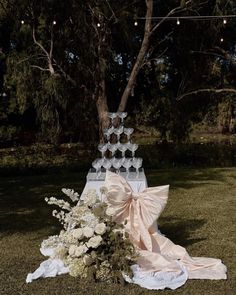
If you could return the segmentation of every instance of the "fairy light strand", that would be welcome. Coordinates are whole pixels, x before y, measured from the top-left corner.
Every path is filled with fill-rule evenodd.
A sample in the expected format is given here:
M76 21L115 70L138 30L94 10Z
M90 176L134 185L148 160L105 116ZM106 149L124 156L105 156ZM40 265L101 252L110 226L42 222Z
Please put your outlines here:
M183 19L190 20L206 20L219 19L223 19L223 23L226 24L228 18L236 18L236 15L223 15L219 16L215 15L199 15L195 16L168 16L152 17L148 18L142 17L137 18L143 20L147 19L158 20L185 20Z

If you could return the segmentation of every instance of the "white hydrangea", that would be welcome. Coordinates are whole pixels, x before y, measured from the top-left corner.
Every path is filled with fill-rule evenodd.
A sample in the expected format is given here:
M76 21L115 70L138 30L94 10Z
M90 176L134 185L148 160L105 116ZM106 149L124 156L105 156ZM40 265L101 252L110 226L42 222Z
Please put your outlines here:
M105 223L100 223L96 225L95 228L95 233L101 235L103 235L106 231L106 227Z
M61 240L65 243L68 244L76 244L78 240L72 235L71 231L66 231L65 233L61 234L60 235Z
M94 234L94 229L90 227L84 227L83 230L83 235L87 238L91 238Z
M102 237L100 235L96 235L98 236L91 237L87 243L88 244L86 244L88 248L96 248L100 245L102 241Z

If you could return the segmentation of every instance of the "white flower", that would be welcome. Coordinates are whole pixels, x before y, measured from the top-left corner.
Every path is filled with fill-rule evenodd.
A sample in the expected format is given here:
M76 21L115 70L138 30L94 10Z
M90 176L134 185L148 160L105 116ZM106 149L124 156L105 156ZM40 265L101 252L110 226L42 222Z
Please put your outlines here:
M72 201L74 202L79 200L79 194L72 189L70 189L62 188L62 192L68 196L69 196Z
M71 245L69 248L69 255L73 257L79 257L83 254L87 252L88 249L86 245L82 245L78 246L74 245Z
M70 256L74 256L76 251L77 246L75 245L71 245L69 248L69 254Z
M88 251L88 247L87 249L86 245L81 245L77 247L76 248L75 253L75 257L80 257L80 256Z
M91 256L86 254L86 255L83 256L83 263L87 266L91 265L93 262L93 260Z
M84 227L90 227L94 228L98 223L98 218L91 212L89 212L80 217L81 221L81 225Z
M91 238L94 234L94 229L89 227L84 227L83 230L83 235L87 238Z
M96 225L95 228L95 233L100 234L98 235L103 235L106 231L106 227L105 223L100 223Z
M80 228L76 228L78 229L73 229L71 232L73 237L77 239L82 239L83 237L83 230Z
M84 200L83 198L84 204L86 204L87 206L91 206L97 203L98 199L97 195L96 194L96 190L89 190L85 195Z
M110 216L114 216L116 212L114 208L110 207L109 206L106 210L106 215Z
M87 247L90 248L96 248L100 245L102 241L102 237L99 235L97 236L91 237L87 243Z

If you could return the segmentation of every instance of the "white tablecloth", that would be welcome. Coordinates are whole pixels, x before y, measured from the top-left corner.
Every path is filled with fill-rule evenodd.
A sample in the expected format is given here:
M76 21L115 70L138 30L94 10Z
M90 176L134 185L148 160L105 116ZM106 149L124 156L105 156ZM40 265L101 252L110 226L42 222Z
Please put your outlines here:
M127 173L125 172L121 172L120 175L124 177L127 181L131 187L134 192L140 192L147 188L147 182L145 174L143 168L139 173L138 178L136 172L130 172L127 179ZM89 190L91 189L95 189L100 199L101 199L101 196L100 189L104 184L105 176L105 172L103 172L97 179L97 174L94 172L89 172L87 175L87 181L83 191L81 195L81 199L83 199L83 195Z

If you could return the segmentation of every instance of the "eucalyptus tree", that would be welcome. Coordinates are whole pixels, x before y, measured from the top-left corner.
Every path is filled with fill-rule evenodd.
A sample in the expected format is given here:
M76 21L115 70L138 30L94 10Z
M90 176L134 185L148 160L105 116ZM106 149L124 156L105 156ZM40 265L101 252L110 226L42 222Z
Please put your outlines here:
M185 114L181 108L176 109L176 97L181 98L191 96L191 92L196 90L196 80L200 81L202 70L195 56L201 47L191 45L197 42L194 38L201 39L202 30L196 31L194 37L188 26L181 24L181 31L176 29L176 25L168 21L168 16L189 15L193 13L201 13L208 9L211 14L213 6L224 1L188 1L170 0L166 1L140 0L135 1L97 0L70 0L66 1L46 0L34 1L24 0L0 0L0 24L8 29L2 41L4 60L6 67L4 86L7 94L15 104L21 114L30 109L36 114L44 138L53 141L58 140L62 130L73 133L81 133L89 127L91 134L96 128L96 116L98 116L98 124L100 131L100 137L102 141L102 130L107 123L107 114L108 110L117 111L122 111L126 109L129 97L135 92L134 108L138 105L139 93L150 93L149 88L153 89L153 98L157 103L155 108L153 103L151 113L159 113L157 124L167 132L172 122L176 120L175 111L180 114ZM204 72L204 76L210 73L209 58ZM199 43L205 44L208 38L205 33L203 40ZM153 16L161 16L160 20L153 19ZM134 26L134 21L138 21L138 26ZM143 101L150 102L146 96ZM173 110L170 117L170 106Z

